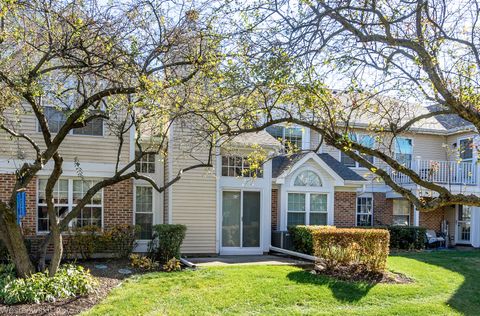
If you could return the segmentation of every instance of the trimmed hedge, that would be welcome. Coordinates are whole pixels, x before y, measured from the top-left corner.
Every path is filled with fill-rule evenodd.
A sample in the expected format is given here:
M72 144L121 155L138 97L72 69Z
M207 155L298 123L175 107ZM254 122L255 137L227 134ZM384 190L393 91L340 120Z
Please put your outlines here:
M339 229L318 229L313 231L313 243L315 256L319 257L327 270L333 270L340 267L348 267L355 265L363 270L371 272L383 272L386 268L389 251L389 246L390 236L388 231L384 229L377 229L341 228Z
M312 233L316 230L323 228L335 228L335 226L314 226L298 225L296 226L289 226L288 229L289 234L290 234L293 245L293 250L302 253L306 254L313 255L314 251L313 250L313 244Z
M426 228L415 226L389 226L388 229L390 233L390 247L395 249L416 250L424 249L426 241Z
M155 259L165 263L169 261L170 259L175 258L180 259L180 248L182 244L186 234L186 226L178 224L161 224L154 226L154 235L152 240L150 244L150 253Z

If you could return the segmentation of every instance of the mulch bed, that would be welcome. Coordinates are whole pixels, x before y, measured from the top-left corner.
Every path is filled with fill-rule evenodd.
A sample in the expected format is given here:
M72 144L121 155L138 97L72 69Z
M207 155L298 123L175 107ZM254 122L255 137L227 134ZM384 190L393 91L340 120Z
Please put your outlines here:
M78 264L90 269L91 273L99 280L99 285L96 292L85 297L81 297L62 300L50 303L32 304L22 304L9 306L0 304L0 315L24 315L35 316L46 315L50 316L67 315L76 315L83 311L92 307L106 297L111 290L119 285L124 279L129 277L133 274L138 274L143 272L129 267L129 260L104 260L101 261L77 262ZM129 268L133 273L129 275L119 273L118 269ZM99 264L107 265L109 269L98 269L94 267Z
M319 275L327 276L333 278L344 281L353 282L364 282L372 284L384 283L391 284L404 284L413 283L414 280L401 273L386 271L382 273L376 272L371 272L363 270L360 266L353 265L345 267L337 267L332 270L326 270L323 266L317 265L315 267L311 272L312 274Z

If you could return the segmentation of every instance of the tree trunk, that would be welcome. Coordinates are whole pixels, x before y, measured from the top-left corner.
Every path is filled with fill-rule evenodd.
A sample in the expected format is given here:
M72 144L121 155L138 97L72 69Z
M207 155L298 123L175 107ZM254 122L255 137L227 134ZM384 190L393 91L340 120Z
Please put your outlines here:
M60 231L57 226L57 228L53 231L52 232L52 237L54 250L49 267L49 276L52 277L56 274L60 265L63 254L63 243L62 236Z
M3 224L1 228L5 230L3 234L5 244L8 250L12 260L15 266L18 277L24 278L29 276L35 272L34 267L32 263L21 231L15 220L10 218L11 217L7 216L3 218Z

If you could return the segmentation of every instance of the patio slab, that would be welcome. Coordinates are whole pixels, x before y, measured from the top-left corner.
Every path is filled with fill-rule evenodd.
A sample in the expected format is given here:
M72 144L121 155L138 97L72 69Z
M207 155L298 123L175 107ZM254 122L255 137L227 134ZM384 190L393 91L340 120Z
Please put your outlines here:
M230 256L203 257L187 258L187 260L199 266L214 266L237 265L284 265L307 266L311 266L314 264L311 262L287 257L272 255L228 255Z

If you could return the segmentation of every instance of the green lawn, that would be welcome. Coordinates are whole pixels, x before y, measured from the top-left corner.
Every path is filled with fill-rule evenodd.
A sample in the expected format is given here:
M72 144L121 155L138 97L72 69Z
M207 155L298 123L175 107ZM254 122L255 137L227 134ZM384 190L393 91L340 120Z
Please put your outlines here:
M480 251L448 251L390 256L389 261L389 270L405 273L416 281L412 284L379 284L372 286L362 283L346 283L312 275L296 267L286 266L232 266L205 268L195 271L172 273L154 273L132 278L113 291L106 300L84 315L163 315L246 314L279 315L311 314L324 315L338 314L347 315L453 315L457 314L480 315Z

